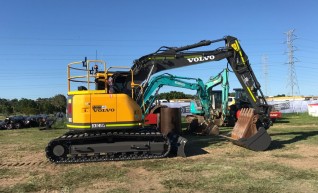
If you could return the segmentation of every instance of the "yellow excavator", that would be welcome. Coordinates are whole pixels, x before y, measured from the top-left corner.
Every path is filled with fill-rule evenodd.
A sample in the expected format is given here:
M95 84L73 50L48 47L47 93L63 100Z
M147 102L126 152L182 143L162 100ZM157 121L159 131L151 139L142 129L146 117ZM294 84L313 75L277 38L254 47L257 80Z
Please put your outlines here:
M46 148L46 155L49 160L55 163L67 163L90 162L113 160L126 160L160 158L170 155L178 155L185 156L184 150L187 140L180 135L180 118L177 111L167 108L160 109L161 117L157 128L144 126L144 90L148 87L148 83L151 76L160 71L226 59L246 92L253 108L243 110L239 119L233 129L232 134L228 137L233 143L255 151L266 150L272 141L266 130L271 126L269 115L270 107L267 103L252 69L247 56L236 38L231 36L225 36L224 38L213 40L205 40L194 44L181 47L161 47L155 52L144 56L134 61L133 67L108 67L104 61L98 60L86 60L68 64L68 88L67 111L67 127L71 130L59 137L50 141ZM195 49L213 44L218 42L225 42L225 46L216 49L204 51L190 51Z

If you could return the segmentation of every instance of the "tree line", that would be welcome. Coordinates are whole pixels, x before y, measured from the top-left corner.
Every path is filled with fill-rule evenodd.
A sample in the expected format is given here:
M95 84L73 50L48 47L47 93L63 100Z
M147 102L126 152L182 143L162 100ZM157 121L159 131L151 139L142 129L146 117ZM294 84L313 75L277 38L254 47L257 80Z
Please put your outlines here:
M0 98L0 114L7 115L5 116L16 114L32 115L37 114L50 114L58 112L65 112L67 101L66 97L62 94L58 94L53 97L49 98L39 98L35 100L23 98L19 99L12 99L12 100Z
M9 100L9 99L0 98L0 114L8 116L10 115L25 114L23 115L46 114L52 114L58 112L65 112L67 103L67 100L65 96L61 94L58 94L53 97L47 98L39 98L35 100L23 98L19 99L13 99ZM160 93L157 99L165 99L169 100L174 99L192 99L196 96L192 95L183 93L183 92L172 91L165 93Z
M195 99L196 97L196 95L186 94L182 92L174 91L169 91L171 92L166 92L158 94L157 98L160 99L165 99L169 101L169 100L174 99ZM284 97L287 95L283 94L279 94L277 95L273 96L275 97ZM235 92L229 92L229 96L235 97Z
M0 114L6 115L17 114L23 114L27 115L38 114L51 114L57 112L65 112L67 101L66 97L62 94L58 94L53 97L49 98L39 98L35 100L23 98L19 99L13 99L11 100L0 98ZM182 92L174 91L169 91L171 92L166 92L158 94L157 99L164 99L168 100L175 99L192 99L196 98L196 95L186 94ZM229 93L230 96L234 96L234 93Z
M194 99L195 97L195 95L186 94L182 92L174 91L169 91L171 92L166 92L158 94L158 99L165 99L169 101L169 100L174 99Z

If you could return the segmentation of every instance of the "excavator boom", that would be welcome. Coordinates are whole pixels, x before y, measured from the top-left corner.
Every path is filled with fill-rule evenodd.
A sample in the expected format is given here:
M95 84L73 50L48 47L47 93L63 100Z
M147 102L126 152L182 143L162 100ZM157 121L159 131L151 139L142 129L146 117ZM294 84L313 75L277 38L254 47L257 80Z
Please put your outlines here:
M219 42L225 39L220 39L213 41L208 40L204 40L198 43L190 45L177 48L175 47L167 47L165 46L160 48L154 53L143 56L136 60L135 60L133 65L131 69L132 69L134 73L134 77L135 81L144 81L149 73L154 74L161 71L166 70L198 64L210 61L217 61L229 57L233 53L227 52L222 51L222 48L215 50L209 51L205 51L185 52L188 50L201 47L211 45L212 43ZM153 65L154 69L151 71Z
M177 48L175 47L162 47L155 52L144 56L134 61L134 63L131 69L134 75L134 80L137 82L142 82L151 75L161 71L176 68L199 64L202 63L227 59L227 60L245 92L248 93L248 97L255 111L255 113L259 115L260 124L267 130L270 126L270 122L269 115L270 109L261 90L261 87L252 69L247 56L241 47L237 38L230 36L225 36L224 38L215 40L204 40L194 44ZM213 50L201 51L188 51L195 48L208 46L214 43L225 41L225 46ZM146 88L148 84L144 84Z

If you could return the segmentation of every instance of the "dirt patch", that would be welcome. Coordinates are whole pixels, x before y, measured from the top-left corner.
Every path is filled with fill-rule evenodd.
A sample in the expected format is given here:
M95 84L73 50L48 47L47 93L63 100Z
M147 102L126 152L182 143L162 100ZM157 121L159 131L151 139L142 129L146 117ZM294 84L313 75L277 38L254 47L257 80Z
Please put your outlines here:
M243 159L249 162L261 162L278 163L283 165L292 167L298 169L302 169L306 170L307 169L314 170L318 171L318 156L317 158L318 147L314 145L302 144L296 144L293 148L264 151L265 152L256 152L250 151L238 146L232 144L232 143L228 142L223 144L220 148L208 147L203 149L207 152L203 154L192 156L185 159L198 160L208 158L222 158L226 157L229 159L236 159L234 160ZM182 159L181 157L177 159Z
M14 152L12 155L6 156L0 162L0 167L4 167L8 166L13 167L34 167L42 165L45 165L49 163L45 156L44 152L31 152L33 153L27 152L21 152L11 151ZM7 148L6 151L9 151Z
M318 161L317 157L318 147L314 146L307 145L301 144L299 144L294 146L294 148L282 151L283 150L274 150L256 153L250 154L251 155L245 158L247 162L259 162L278 163L285 166L290 167L292 167L297 169L308 170L306 169L318 171Z
M266 179L264 180L271 178L277 177L277 173L276 175L273 171L269 171L262 170L258 171L250 172L249 175L250 176L255 179Z
M16 185L18 183L23 183L27 181L27 176L17 176L19 177L11 178L0 178L0 187L8 187Z
M124 182L113 181L105 180L100 180L91 184L84 188L79 188L74 191L75 192L88 192L86 193L95 192L103 192L107 191L116 190L119 192L127 192L125 191L132 192L160 192L164 191L164 187L160 182L160 177L157 176L160 175L160 174L149 171L141 167L137 167L139 168L134 168L129 171L126 175L127 180Z
M147 170L141 167L136 168L132 169L131 169L127 176L129 179L130 180L129 187L130 190L133 190L133 192L158 192L163 190L164 188L162 184L160 182L160 178L158 178L158 173L155 173Z
M317 157L318 147L309 145L299 144L300 145L296 145L294 149L289 150L285 152L284 153L284 154L299 155L301 156L298 158L293 159L287 158L277 158L277 162L284 164L288 166L291 166L298 169L310 169L318 171L318 161Z
M29 153L31 152L27 152L23 155L24 156L20 158L21 160L21 162L34 162L47 161L44 150L43 152L35 152Z
M75 189L74 192L79 192L92 193L105 192L116 189L120 189L124 190L126 188L122 188L120 187L125 187L125 183L119 183L114 181L110 181L102 180L104 181L99 181L92 184L86 187L83 187ZM67 188L66 191L64 192L67 192Z

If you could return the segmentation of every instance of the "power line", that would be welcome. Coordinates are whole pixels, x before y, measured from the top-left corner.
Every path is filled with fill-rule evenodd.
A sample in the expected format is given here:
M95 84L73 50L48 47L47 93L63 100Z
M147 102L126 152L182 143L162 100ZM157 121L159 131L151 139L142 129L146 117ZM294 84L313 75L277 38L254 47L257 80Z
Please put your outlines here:
M264 54L262 57L262 65L263 69L264 81L265 85L264 83L265 87L264 85L265 89L265 95L268 96L268 59L267 55Z

